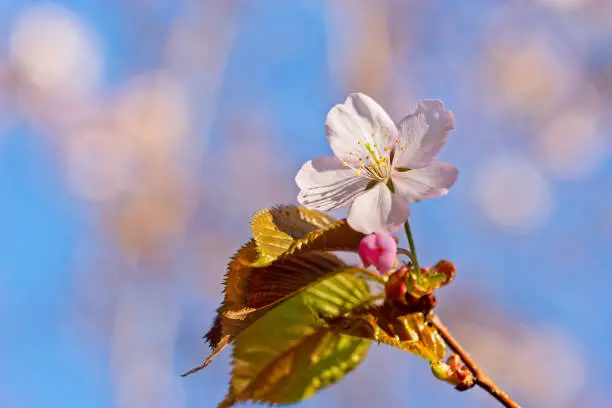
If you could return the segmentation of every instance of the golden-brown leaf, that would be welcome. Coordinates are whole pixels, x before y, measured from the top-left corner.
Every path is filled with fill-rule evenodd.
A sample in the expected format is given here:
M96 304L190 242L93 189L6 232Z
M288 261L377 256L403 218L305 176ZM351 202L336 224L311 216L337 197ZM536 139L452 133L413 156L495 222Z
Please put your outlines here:
M225 282L225 297L211 328L205 336L213 351L201 367L205 366L226 346L271 309L322 280L342 271L350 273L359 273L360 268L350 268L336 256L327 252L344 250L355 251L363 235L350 228L345 220L338 221L320 212L296 206L281 206L268 210L262 210L256 214L251 222L253 239L243 246L232 258L228 266Z
M410 352L431 362L436 362L443 358L446 353L445 344L435 328L426 324L423 313L416 313L405 315L396 315L391 307L386 304L347 315L324 319L332 331L339 333L349 334L357 337L364 338L387 344Z
M258 212L254 215L251 221L251 228L254 240L256 244L258 252L261 258L261 263L271 262L287 252L295 240L304 239L307 234L316 230L325 229L337 221L326 214L299 206L280 206L270 209L265 209Z
M275 307L294 296L308 289L319 282L323 281L339 273L357 274L363 269L349 267L335 255L319 251L310 251L283 258L265 267L258 268L249 266L248 261L254 256L254 245L250 242L239 251L230 263L226 283L226 291L225 302L219 309L213 325L206 336L213 351L200 368L205 367L215 356L240 335L251 325Z
M306 250L347 251L356 251L360 242L364 235L350 228L345 220L337 221L331 217L318 211L310 210L300 206L280 206L275 208L262 210L255 214L251 222L251 227L258 256L252 265L259 266L264 266L273 262L283 256Z

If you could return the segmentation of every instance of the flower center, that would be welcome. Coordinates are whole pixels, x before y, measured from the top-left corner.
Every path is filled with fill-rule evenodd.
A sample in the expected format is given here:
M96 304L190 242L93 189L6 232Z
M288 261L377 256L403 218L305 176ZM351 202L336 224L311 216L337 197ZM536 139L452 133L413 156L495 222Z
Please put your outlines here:
M399 145L400 141L397 137L394 141L388 133L384 133L383 146L379 146L374 139L375 133L371 133L372 138L368 140L356 140L357 150L349 152L349 157L341 163L346 167L351 168L357 177L364 177L371 180L385 182L390 178L393 159L396 149L403 151L405 147Z

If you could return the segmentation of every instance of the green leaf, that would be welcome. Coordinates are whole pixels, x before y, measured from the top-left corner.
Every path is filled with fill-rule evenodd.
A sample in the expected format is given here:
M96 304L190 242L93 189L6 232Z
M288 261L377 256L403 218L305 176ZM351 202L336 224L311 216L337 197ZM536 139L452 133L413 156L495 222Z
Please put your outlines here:
M325 280L279 306L255 323L236 341L233 356L233 369L228 396L218 407L228 407L238 402L251 401L270 404L291 404L309 397L321 389L339 380L348 372L354 369L363 359L369 346L370 341L343 334L330 332L328 328L320 326L320 315L330 317L345 313L356 307L362 306L370 299L368 286L362 278L346 273L341 273Z
M406 315L397 315L395 308L386 304L358 311L352 314L330 318L324 318L330 329L337 333L342 333L368 339L393 346L412 353L430 362L437 362L446 355L445 343L435 328L426 324L425 319L422 313L414 313Z

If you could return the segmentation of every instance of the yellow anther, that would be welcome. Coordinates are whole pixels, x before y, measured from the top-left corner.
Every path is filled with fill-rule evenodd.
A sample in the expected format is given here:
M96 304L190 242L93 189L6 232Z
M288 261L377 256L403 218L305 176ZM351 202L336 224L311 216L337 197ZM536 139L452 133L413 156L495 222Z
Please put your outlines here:
M355 175L357 176L361 176L361 172L359 171L355 171Z
M376 144L374 144L374 148L377 148L379 146Z
M384 149L384 151L389 151L390 149L389 145L388 147L387 145Z
M360 145L361 143L361 141L357 141L357 144Z
M399 138L396 138L395 141L397 143L399 143L400 139L399 141Z
M375 136L375 132L372 132L371 135L374 136Z
M405 149L404 145L403 147L402 145L400 148L401 151L404 151Z
M370 160L371 159L370 156L366 156L366 160Z
M387 133L383 134L386 136L384 137L389 137L389 134Z
M365 167L365 165L362 161L362 163L360 163L360 167L363 167L361 168Z
M349 166L347 165L349 164L345 161L341 164L345 167Z
M353 152L349 152L349 155L353 156L355 154Z

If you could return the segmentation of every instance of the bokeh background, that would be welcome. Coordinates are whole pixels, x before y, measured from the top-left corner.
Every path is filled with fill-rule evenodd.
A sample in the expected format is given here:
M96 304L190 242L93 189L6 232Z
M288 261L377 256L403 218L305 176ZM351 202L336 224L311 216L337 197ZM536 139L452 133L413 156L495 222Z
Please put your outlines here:
M610 161L612 89L612 4L609 0L469 1L441 0L243 0L59 0L54 2L0 0L0 363L0 408L58 407L214 407L224 395L229 377L229 351L199 374L183 379L178 374L201 362L209 350L201 339L221 297L221 283L227 257L248 238L248 219L255 210L277 203L296 203L294 176L301 163L329 152L324 135L325 113L354 90L371 94L398 120L421 99L440 98L456 113L456 128L440 158L460 167L460 179L447 197L414 205L412 221L422 264L448 258L458 265L457 281L440 293L439 314L482 366L526 407L569 408L612 406L611 310L612 165ZM386 346L373 346L365 362L341 382L303 403L302 407L497 407L481 390L460 393L433 378L423 360Z

